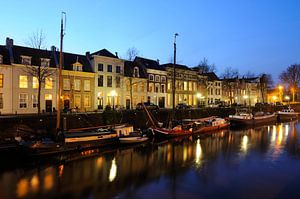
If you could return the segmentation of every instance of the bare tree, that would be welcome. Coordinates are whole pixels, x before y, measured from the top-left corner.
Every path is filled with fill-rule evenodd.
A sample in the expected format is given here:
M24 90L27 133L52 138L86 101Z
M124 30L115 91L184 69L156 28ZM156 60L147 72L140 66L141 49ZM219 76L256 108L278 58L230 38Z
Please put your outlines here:
M134 47L132 47L128 49L126 55L127 55L127 59L130 61L132 61L136 58L135 57L139 55L139 51Z
M216 66L213 64L209 64L207 58L204 57L202 61L200 61L198 65L195 67L197 67L199 72L202 73L216 72Z
M45 36L42 30L36 32L32 34L29 38L28 44L33 48L38 49L38 53L35 55L39 58L40 64L37 64L37 66L32 66L26 65L25 71L29 76L36 77L38 82L38 101L37 106L38 110L38 114L40 114L41 110L41 89L43 84L45 83L46 79L53 75L55 72L55 70L51 70L50 67L50 62L45 61L41 55L41 52L44 47L45 49Z
M298 64L294 64L290 66L284 71L279 75L279 79L283 82L282 83L286 84L291 88L297 89L299 87L300 77L300 65Z
M238 78L239 73L237 69L234 69L230 67L226 67L228 68L225 68L224 73L220 76L223 76L224 79L223 84L224 88L225 88L229 91L229 95L230 103L231 105L233 102L233 96L232 92L237 90L237 80L232 80L230 79Z
M248 70L244 76L246 78L254 78L256 76L253 72L249 71Z
M233 69L232 67L229 67L225 68L225 69L222 75L220 76L223 76L224 79L228 79L238 77L239 75L239 73L237 69Z

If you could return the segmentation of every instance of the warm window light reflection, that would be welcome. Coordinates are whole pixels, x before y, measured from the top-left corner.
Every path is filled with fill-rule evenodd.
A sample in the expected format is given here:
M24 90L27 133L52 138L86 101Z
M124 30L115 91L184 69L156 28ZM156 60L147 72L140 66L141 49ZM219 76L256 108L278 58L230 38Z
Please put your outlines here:
M17 197L21 198L27 195L29 190L29 181L26 179L20 179L17 185Z
M278 134L277 143L279 146L282 142L283 134L283 128L282 124L278 126L279 129Z
M187 146L183 146L183 161L185 162L187 159Z
M96 164L97 168L101 168L103 164L103 157L98 157L96 161Z
M38 190L39 186L39 179L37 175L34 175L31 180L30 182L32 190L34 191L32 192L36 192Z
M63 174L64 169L64 165L63 164L59 166L58 169L58 174L60 178Z
M276 127L274 124L272 128L271 142L272 143L274 143L276 139Z
M289 131L289 125L287 123L285 126L285 135L287 138Z
M195 162L196 164L200 164L201 162L202 150L200 142L200 139L198 139L196 145L196 155Z
M109 182L111 182L116 178L117 172L117 167L115 159L115 157L112 161L112 163L109 174Z
M244 152L246 152L248 148L248 136L246 135L244 135L242 139L242 143L241 147Z
M50 169L48 169L46 170L46 174L44 178L44 189L47 190L51 190L53 188L54 182L53 175L53 171L51 167Z

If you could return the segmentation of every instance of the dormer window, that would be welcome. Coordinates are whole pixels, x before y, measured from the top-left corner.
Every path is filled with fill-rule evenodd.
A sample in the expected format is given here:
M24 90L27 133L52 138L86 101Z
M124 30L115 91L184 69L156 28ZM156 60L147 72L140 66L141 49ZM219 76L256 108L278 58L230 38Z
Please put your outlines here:
M31 57L29 56L25 56L21 55L21 63L24 65L31 65Z
M44 67L49 67L50 65L50 59L42 58L41 59L41 66Z
M3 64L3 57L4 56L0 55L0 64Z
M82 71L83 65L78 61L78 57L77 56L77 60L73 65L73 70L76 71Z
M139 68L138 67L134 67L133 77L139 77Z
M149 79L150 81L154 81L154 75L150 74L149 77Z

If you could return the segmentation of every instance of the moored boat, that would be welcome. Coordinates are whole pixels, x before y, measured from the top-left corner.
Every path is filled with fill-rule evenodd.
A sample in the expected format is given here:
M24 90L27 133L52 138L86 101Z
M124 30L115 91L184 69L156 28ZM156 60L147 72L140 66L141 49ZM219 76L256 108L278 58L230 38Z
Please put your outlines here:
M155 127L155 126L148 129L154 134L154 136L161 138L169 138L182 136L191 135L193 133L192 130L193 129L183 129L181 125L178 125L171 129L167 128L163 128Z
M272 114L268 113L259 112L254 115L251 113L240 113L233 115L229 115L229 120L231 125L234 126L240 126L255 125L267 123L275 122L277 118L277 114L273 113Z
M294 109L293 110L290 106L287 108L277 112L278 118L278 120L282 121L289 120L297 119L299 114L300 114L299 112L295 112Z
M219 130L220 129L228 128L230 124L231 123L223 118L221 118L213 116L214 117L203 118L195 120L193 120L193 133L202 133Z
M148 140L149 139L148 137L134 136L127 136L123 137L119 137L119 140L121 144L134 144L144 142Z

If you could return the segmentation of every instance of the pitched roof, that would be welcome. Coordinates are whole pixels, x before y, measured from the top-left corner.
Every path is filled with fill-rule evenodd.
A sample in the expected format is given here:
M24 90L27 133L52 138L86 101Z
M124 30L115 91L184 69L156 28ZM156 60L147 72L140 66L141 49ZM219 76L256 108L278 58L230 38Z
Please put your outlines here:
M125 61L124 64L124 75L128 77L133 77L133 75L134 67L138 67L139 69L139 77L142 78L147 78L147 74L143 67L136 65L134 62L130 61Z
M106 57L117 58L119 57L115 55L106 49L102 49L102 50L97 51L91 54L92 55L105 56Z
M189 66L177 64L176 63L175 68L180 69L187 70L191 70L191 68L187 67ZM166 63L168 64L164 64L160 66L167 67L172 67L173 69L174 64L172 63Z
M216 81L220 80L218 76L213 72L208 72L210 73L203 73L201 74L208 77L208 81Z
M50 59L50 67L56 68L57 66L56 60L55 62L55 56L58 61L59 57L59 52L53 52L48 50L44 50L32 48L21 46L13 45L12 51L13 53L14 63L18 64L22 64L22 60L21 56L27 56L31 57L31 65L33 65L37 66L41 64L41 60L39 59L43 58ZM78 60L83 66L83 72L92 72L92 68L90 63L86 56L84 55L75 54L64 52L63 55L63 68L66 70L73 70L73 64ZM0 46L0 52L3 56L4 61L3 63L7 64L11 64L9 57L9 53L7 48L5 47L7 46Z
M160 65L159 65L158 61L153 60L140 57L136 57L134 60L134 63L137 65L148 69L161 70L165 71L165 68Z

